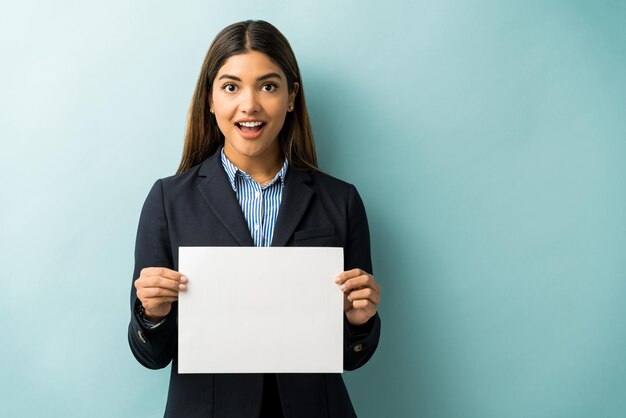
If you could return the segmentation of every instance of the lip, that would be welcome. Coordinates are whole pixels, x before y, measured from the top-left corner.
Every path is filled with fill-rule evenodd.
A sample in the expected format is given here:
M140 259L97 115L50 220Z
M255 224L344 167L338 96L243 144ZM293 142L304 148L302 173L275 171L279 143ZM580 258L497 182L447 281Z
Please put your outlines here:
M235 124L236 128L241 136L246 139L255 139L259 137L264 131L265 128L267 124L264 121L262 127L258 131L254 132L243 132L238 124L240 122L248 122L252 121L253 122L257 120L243 120L236 123Z
M265 121L257 119L249 118L244 118L246 119L242 119L235 121L235 124L237 124L245 122L259 122L266 123Z

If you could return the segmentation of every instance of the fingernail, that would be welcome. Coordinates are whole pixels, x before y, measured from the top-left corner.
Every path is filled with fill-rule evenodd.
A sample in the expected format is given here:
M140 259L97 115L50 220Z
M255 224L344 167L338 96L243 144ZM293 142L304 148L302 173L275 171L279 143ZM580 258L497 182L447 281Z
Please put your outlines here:
M181 276L180 281L182 283L183 283L187 282L188 278L185 276Z
M180 284L179 286L179 290L186 290L187 286L184 284Z
M340 288L343 292L344 291L346 287L344 283L343 285L340 286Z
M338 276L334 279L335 283L339 283L341 279L340 278L339 276Z

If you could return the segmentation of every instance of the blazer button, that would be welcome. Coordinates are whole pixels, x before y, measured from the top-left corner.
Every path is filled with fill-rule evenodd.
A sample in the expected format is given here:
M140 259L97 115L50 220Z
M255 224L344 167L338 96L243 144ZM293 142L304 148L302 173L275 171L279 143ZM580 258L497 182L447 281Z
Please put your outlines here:
M140 330L138 330L138 335L142 342L145 344L147 343L147 341L142 331Z
M354 346L353 349L354 352L358 352L362 351L363 347L362 344L358 344Z

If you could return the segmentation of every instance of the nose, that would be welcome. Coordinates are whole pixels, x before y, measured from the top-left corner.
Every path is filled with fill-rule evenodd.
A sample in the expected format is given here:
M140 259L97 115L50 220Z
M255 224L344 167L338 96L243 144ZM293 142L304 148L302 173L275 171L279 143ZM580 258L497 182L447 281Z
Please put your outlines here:
M254 113L260 111L260 104L258 98L254 89L245 89L240 95L240 100L239 107L242 112L249 114Z

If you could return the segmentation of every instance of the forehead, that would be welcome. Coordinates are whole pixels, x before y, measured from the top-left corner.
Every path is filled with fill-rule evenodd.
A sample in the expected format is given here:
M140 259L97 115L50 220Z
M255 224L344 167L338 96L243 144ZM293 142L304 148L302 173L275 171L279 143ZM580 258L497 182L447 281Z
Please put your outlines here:
M234 55L228 58L219 70L217 74L216 81L221 75L226 74L236 76L242 79L249 78L255 78L270 73L278 73L282 79L286 78L281 68L270 58L266 54L256 51L252 51L242 54Z

